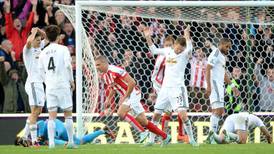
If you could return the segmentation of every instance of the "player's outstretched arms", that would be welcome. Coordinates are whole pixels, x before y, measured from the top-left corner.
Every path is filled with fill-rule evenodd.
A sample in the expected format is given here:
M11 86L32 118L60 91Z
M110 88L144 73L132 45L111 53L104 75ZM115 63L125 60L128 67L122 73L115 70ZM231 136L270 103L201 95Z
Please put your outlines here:
M149 28L150 27L145 27L143 30L143 34L146 39L148 45L150 50L152 53L153 54L159 54L163 55L165 54L165 50L167 49L163 48L157 48L154 44L151 37L151 32Z

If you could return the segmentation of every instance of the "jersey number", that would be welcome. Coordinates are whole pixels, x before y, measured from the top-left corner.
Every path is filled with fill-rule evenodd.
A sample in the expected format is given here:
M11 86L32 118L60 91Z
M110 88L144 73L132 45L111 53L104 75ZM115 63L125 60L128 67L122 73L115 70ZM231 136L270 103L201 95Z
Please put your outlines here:
M53 57L50 57L48 65L48 70L52 70L55 71L55 66Z

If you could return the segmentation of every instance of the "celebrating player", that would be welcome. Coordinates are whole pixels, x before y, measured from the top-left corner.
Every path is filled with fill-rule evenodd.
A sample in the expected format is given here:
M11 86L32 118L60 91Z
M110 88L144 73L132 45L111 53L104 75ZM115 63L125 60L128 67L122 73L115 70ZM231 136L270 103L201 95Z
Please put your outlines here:
M72 108L72 91L75 87L73 78L73 74L72 70L70 53L67 47L60 45L56 43L60 31L59 27L55 26L56 25L52 25L45 28L47 38L50 43L47 47L45 47L39 58L39 66L44 79L45 80L46 88L47 107L49 112L48 130L49 142L49 148L54 148L55 146L54 140L55 132L55 124L54 120L56 119L58 106L64 110L65 124L68 136L68 143L67 148L75 148L73 140L73 131Z
M31 109L31 113L28 118L25 125L25 134L23 138L26 139L30 131L32 143L33 146L39 146L38 142L37 141L37 127L36 122L38 117L41 112L44 105L45 99L45 94L43 84L43 80L41 76L40 75L38 66L39 62L38 59L45 42L43 41L41 42L42 37L45 38L45 33L41 30L37 28L32 28L31 33L32 34L28 37L27 42L23 49L23 56L24 64L25 64L28 75L27 80L25 86L26 91L29 97L29 102Z
M162 137L163 141L162 144L163 146L169 143L171 139L170 135L168 135L164 132L160 130L160 129L147 119L144 113L144 109L140 102L141 97L141 93L137 87L136 88L136 83L134 79L123 69L119 67L113 65L109 65L108 61L107 61L106 57L102 56L98 56L95 60L96 67L99 72L103 73L102 77L108 86L109 90L110 88L110 93L106 100L106 103L110 103L107 101L109 100L114 96L116 92L121 96L119 102L119 108L117 113L122 120L125 120L135 127L139 128L140 129L144 129L142 126L146 127L148 130ZM127 112L132 111L135 116L135 118L129 114Z
M157 57L154 67L153 74L152 72L151 80L153 85L154 91L155 89L156 94L159 94L160 90L161 89L164 77L165 63L165 59L166 59L164 55L159 54ZM188 143L188 136L184 134L184 130L181 118L178 115L178 124L179 122L178 134L177 139L184 142ZM164 111L165 113L162 118L162 130L165 131L168 123L170 121L172 113L172 109L170 108ZM168 35L164 40L163 48L172 47L175 41L172 35ZM150 142L154 142L155 135L153 134L151 134L149 143ZM158 125L157 123L156 121L156 125Z
M206 83L207 81L206 97L208 97L209 95L212 110L212 114L210 118L211 127L210 125L210 127L213 132L217 133L218 131L218 124L221 117L224 112L224 82L228 84L230 84L233 89L233 93L237 96L239 95L239 92L233 83L231 85L231 81L225 69L226 61L225 55L227 55L231 47L231 41L227 38L222 38L219 43L218 49L210 43L210 47L212 48L212 52L208 58L208 62L206 70ZM212 138L208 138L206 142L210 143L213 141Z
M188 136L189 136L190 142L193 146L198 146L193 136L192 127L191 123L187 116L187 110L189 106L188 101L187 90L184 83L184 76L186 65L188 62L189 56L192 50L192 45L190 37L190 26L188 25L184 32L184 37L177 38L172 48L171 47L163 48L157 48L153 43L151 38L149 29L147 28L143 31L150 49L153 54L160 54L165 56L165 75L163 81L162 87L160 91L155 105L155 109L153 117L153 122L157 124L162 114L165 109L171 107L174 111L178 112L178 114L182 120ZM154 144L149 142L148 142L145 146L150 146Z
M112 131L109 130L108 127L104 127L104 129L102 130L98 129L92 133L88 134L84 136L80 139L78 138L74 135L73 139L75 144L79 145L89 143L99 136L105 134L107 135L107 137L115 138L115 137L112 132ZM55 133L56 135L54 139L55 145L67 145L68 143L68 136L66 128L63 122L58 119L55 119L54 121L56 126ZM46 120L39 120L37 123L38 140L41 145L47 145L48 143L48 136L47 129L48 121ZM22 138L18 137L17 136L15 143L15 145L21 145L25 147L27 147L30 145L23 142Z
M224 123L223 127L223 131L218 136L212 129L209 134L210 138L212 136L217 143L222 144L234 142L241 144L245 144L246 143L249 131L253 131L256 127L259 127L261 131L265 136L269 144L270 143L272 142L272 137L266 128L261 119L256 116L252 114L244 113L236 113L238 114L233 114L227 117Z

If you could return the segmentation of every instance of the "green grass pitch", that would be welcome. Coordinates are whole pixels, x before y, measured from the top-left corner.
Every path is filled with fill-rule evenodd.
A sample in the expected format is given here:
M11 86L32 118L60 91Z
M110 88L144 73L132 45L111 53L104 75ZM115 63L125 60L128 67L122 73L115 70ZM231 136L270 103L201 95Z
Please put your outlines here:
M0 154L274 154L274 144L253 144L239 145L235 144L225 145L209 145L201 144L199 148L194 148L190 145L182 144L171 144L164 148L162 148L158 145L154 145L153 147L148 147L144 148L137 144L133 145L125 144L112 144L110 145L91 144L87 145L82 145L77 149L66 149L61 146L57 147L54 149L50 149L46 146L42 146L38 149L32 148L16 147L12 145L5 146L1 145L0 148Z

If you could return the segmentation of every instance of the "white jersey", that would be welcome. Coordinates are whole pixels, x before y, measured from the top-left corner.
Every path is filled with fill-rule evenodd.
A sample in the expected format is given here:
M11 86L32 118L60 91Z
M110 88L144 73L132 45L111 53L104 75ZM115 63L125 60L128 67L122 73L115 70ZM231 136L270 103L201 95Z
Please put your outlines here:
M67 47L65 46L54 43L50 43L42 52L40 55L39 60L39 66L44 77L47 90L51 89L70 88L70 81L73 81L72 69L71 62L71 58L70 53Z
M265 127L261 119L256 116L252 114L246 113L236 113L238 114L233 114L227 117L224 123L224 129L225 129L229 132L235 132L236 130L251 131L255 128L258 127Z
M159 48L157 49L155 45L150 46L150 49L153 54L160 54L165 56L165 70L164 74L165 74L163 82L162 87L182 87L185 85L184 82L185 81L184 79L185 69L192 51L192 45L191 41L187 41L185 50L179 54L177 54L175 53L173 48L169 47L165 48Z
M29 83L39 82L43 82L43 80L41 74L38 72L40 71L38 66L39 62L39 56L42 50L41 50L44 46L44 41L42 41L40 45L40 47L36 48L31 47L29 50L26 46L26 45L24 46L23 51L23 59L27 72L28 75L27 80L26 82Z
M225 71L226 59L224 55L222 54L218 48L214 47L212 52L211 53L208 58L208 64L212 66L211 75L211 86L213 89L217 87L215 86L219 86L224 87L224 81Z
M213 51L212 52L208 58L208 64L212 66L212 68L210 72L211 76L211 78L210 82L212 90L210 96L210 101L212 109L223 108L224 106L224 84L225 68L226 60L225 56L221 53L219 49L215 47L213 47Z
M265 127L265 126L262 120L258 117L252 114L249 114L248 119L248 129L251 130L255 129L257 127Z

